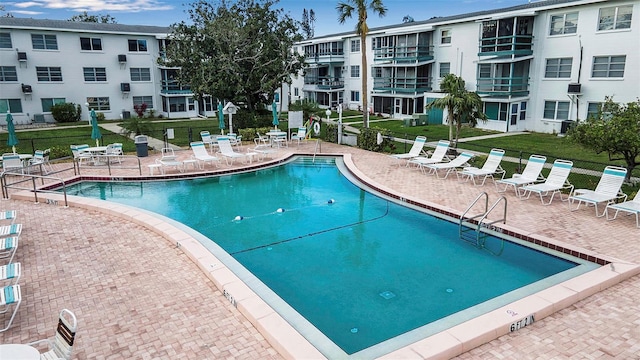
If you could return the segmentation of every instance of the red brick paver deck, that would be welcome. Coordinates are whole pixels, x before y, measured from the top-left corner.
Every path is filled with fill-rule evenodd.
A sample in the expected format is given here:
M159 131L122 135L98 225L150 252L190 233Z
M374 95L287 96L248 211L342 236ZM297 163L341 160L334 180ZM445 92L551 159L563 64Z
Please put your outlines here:
M24 343L52 336L60 309L69 308L78 315L79 327L74 359L277 359L281 357L249 322L234 308L200 270L174 245L147 229L91 210L68 208L17 200L3 200L1 209L17 209L24 228L16 260L23 263L23 303L12 327L0 335L0 343ZM501 337L461 355L460 359L498 359L505 358L540 359L623 359L640 358L640 276L634 276L516 332ZM555 201L551 206L542 206L537 198L521 202L511 193L506 193L509 203L508 224L528 232L540 234L608 256L640 264L640 229L635 228L635 220L626 216L611 222L595 218L593 208L570 212L566 203ZM480 188L450 179L439 180L405 167L395 167L387 156L324 143L321 152L350 152L359 170L375 182L414 198L437 203L460 212L481 191L487 191L492 202L499 197L491 183ZM154 156L142 159L144 165L153 162ZM312 143L300 148L313 151ZM117 174L136 174L121 169ZM148 175L148 169L143 165L143 175Z

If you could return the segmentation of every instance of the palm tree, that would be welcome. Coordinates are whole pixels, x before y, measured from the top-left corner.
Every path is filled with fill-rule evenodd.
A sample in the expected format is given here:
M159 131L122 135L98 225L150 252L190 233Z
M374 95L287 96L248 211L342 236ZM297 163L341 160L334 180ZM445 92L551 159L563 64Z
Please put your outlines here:
M447 74L440 83L440 90L448 94L444 97L438 99L426 105L427 110L433 108L448 109L449 137L449 141L454 141L453 131L454 123L456 128L455 141L457 145L461 128L463 122L467 122L472 126L477 125L477 119L486 120L486 115L479 110L482 108L482 101L476 92L468 92L465 87L465 82L462 78L452 74Z
M369 31L367 23L368 9L382 17L386 15L387 9L383 4L382 0L346 0L343 2L339 2L336 8L339 14L338 19L339 23L343 25L346 20L351 18L354 11L358 11L358 21L356 25L356 32L360 37L362 59L361 64L362 90L363 116L363 126L368 129L369 125L368 96L367 82L368 76L366 38Z

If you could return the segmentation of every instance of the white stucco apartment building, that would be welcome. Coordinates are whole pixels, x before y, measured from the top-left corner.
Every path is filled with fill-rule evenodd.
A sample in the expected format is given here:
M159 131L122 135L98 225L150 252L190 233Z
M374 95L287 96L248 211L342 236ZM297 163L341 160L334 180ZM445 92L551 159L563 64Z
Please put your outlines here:
M532 131L552 133L565 132L568 120L579 120L596 113L606 96L613 96L615 102L626 103L640 98L640 1L619 0L550 0L533 2L518 6L426 20L370 29L367 39L368 79L368 94L362 95L360 39L355 32L329 35L306 40L297 44L295 50L305 54L308 68L293 80L290 90L292 100L309 98L324 106L341 106L353 109L362 108L362 96L368 96L371 112L402 118L425 112L424 105L444 95L438 91L440 80L449 72L465 78L468 91L477 91L482 98L489 121L480 123L479 127L503 131ZM443 123L443 111L430 110L428 123Z

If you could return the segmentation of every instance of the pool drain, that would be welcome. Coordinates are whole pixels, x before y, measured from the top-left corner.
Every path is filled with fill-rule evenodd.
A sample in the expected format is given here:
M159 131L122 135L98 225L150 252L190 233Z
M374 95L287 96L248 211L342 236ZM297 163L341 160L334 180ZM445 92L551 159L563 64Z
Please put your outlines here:
M453 293L454 290L450 288L447 288L446 291L448 293Z
M389 291L383 291L385 292L381 292L379 295L385 299L388 300L395 297L396 296L393 292Z
M358 332L358 328L356 327L353 328L352 329L351 327L350 332L354 334Z

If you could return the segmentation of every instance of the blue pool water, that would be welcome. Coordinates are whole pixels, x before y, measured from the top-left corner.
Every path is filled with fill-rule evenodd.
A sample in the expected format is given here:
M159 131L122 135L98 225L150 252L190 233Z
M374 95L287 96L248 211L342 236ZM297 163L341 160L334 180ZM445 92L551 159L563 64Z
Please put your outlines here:
M254 172L213 178L141 183L81 183L68 190L69 194L109 200L157 212L191 227L214 241L347 354L352 354L492 299L580 266L590 266L547 254L506 240L503 252L499 257L459 239L457 224L400 205L362 190L341 174L333 159L323 159L312 165L307 158L300 158L287 164ZM490 237L486 244L497 249L504 243L501 239ZM494 308L505 304L506 300L493 304Z

